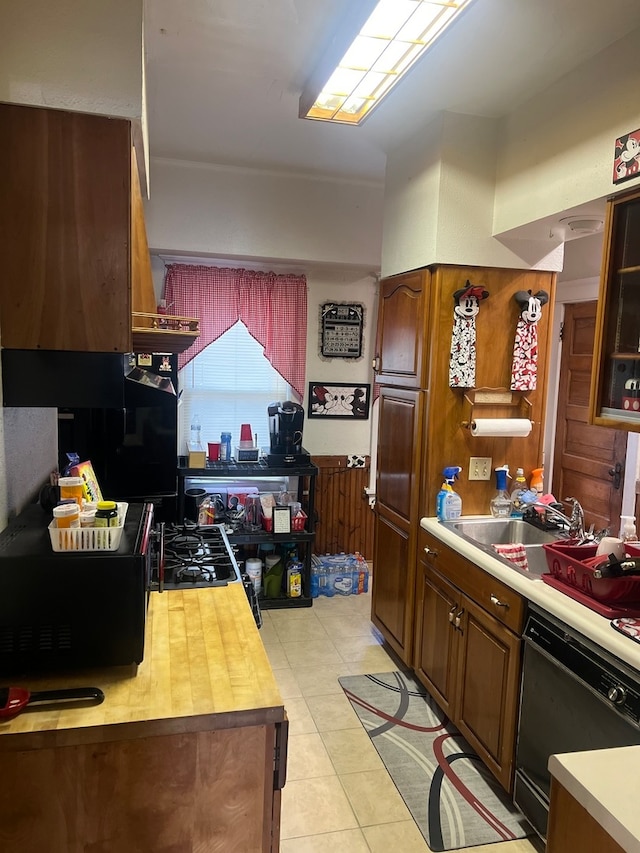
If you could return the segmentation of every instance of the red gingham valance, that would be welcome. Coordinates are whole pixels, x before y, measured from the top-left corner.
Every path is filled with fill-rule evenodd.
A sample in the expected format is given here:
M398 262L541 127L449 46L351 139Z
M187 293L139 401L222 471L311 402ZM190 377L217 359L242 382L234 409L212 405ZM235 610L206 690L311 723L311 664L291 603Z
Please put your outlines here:
M185 264L172 264L167 267L164 295L171 314L194 317L200 319L200 335L191 347L179 356L179 368L183 367L208 345L241 320L252 335L264 349L265 356L302 399L304 395L305 381L307 310L307 285L305 276L277 275L273 273Z

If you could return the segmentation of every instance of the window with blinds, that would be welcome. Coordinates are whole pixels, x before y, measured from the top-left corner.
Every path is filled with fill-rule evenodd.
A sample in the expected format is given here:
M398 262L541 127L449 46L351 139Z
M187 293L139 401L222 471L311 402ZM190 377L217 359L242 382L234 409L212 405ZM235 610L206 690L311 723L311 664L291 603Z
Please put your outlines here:
M249 333L245 325L240 320L228 331L208 346L185 366L179 373L180 390L178 449L181 454L186 453L192 419L196 413L200 419L202 442L206 451L208 442L220 440L221 432L227 431L232 433L232 455L239 440L240 424L249 423L260 447L269 448L269 438L267 407L271 402L291 399L291 388L263 354L263 348Z

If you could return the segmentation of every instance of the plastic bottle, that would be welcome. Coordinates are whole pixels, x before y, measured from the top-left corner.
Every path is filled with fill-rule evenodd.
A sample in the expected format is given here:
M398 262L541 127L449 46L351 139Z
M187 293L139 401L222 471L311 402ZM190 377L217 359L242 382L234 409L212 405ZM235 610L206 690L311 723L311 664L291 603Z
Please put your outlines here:
M516 476L510 498L511 502L511 508L510 515L517 518L522 517L523 511L523 503L522 498L527 490L527 482L524 473L523 468L517 468Z
M621 524L619 538L624 542L637 542L638 539L635 522L636 520L635 516L621 516Z
M97 503L97 507L94 519L94 527L118 527L118 518L117 505L115 501L101 501Z
M443 471L444 481L436 499L436 514L439 520L444 521L453 520L460 517L462 510L462 501L460 497L453 489L453 485L462 469L458 466L448 466Z
M74 501L68 504L60 504L53 508L53 516L56 522L56 528L80 528L80 519L79 508L76 502Z
M544 470L542 466L539 468L533 469L531 476L530 485L531 490L537 492L538 499L542 496L544 487L543 484L543 474Z
M511 499L507 489L507 479L509 475L509 470L508 465L504 465L495 469L496 479L496 487L497 491L490 501L490 511L492 516L498 518L505 518L510 516L511 512Z
M201 425L199 415L195 412L192 417L190 431L190 450L202 450L203 448L201 436Z
M220 461L224 461L229 462L231 459L231 432L222 432L221 434L220 457Z

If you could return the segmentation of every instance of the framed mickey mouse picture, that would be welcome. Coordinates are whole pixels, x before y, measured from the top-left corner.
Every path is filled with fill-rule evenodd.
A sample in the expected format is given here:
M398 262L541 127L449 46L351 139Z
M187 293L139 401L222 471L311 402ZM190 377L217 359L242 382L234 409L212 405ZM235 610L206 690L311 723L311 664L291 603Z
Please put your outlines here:
M636 177L640 174L640 128L622 136L617 139L615 145L613 172L613 183L617 184Z
M360 420L365 420L369 418L370 396L371 388L370 384L335 383L310 382L309 386L308 395L309 404L308 409L308 418L314 418Z

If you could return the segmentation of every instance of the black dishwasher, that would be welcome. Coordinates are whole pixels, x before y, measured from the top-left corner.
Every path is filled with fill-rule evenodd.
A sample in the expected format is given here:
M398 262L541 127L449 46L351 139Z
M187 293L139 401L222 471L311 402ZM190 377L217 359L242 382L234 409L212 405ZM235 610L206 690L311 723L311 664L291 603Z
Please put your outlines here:
M516 761L514 800L540 836L546 838L551 778L547 766L550 755L564 753L640 744L640 677L637 672L549 614L531 606L524 635L525 644Z

